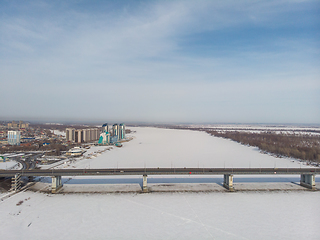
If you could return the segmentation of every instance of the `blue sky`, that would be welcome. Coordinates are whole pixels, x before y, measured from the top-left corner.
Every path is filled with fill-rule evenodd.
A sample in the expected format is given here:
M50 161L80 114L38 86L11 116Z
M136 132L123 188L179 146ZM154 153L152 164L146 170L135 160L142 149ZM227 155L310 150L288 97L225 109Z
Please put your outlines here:
M115 121L130 122L134 121L172 123L184 122L205 123L320 123L320 1L297 0L257 1L83 1L5 1L0 1L0 88L1 92L0 119L16 119L54 121Z

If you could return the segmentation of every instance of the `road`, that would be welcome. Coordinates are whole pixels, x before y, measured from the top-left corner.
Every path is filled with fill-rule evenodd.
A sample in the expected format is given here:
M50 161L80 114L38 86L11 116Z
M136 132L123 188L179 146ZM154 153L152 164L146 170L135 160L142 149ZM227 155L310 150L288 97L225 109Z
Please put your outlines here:
M23 158L20 156L18 156L12 157L12 161L13 160L20 163L22 165L22 169L24 170L33 169L36 167L36 161L39 156L43 154L41 153L33 153Z
M231 174L235 175L242 174L246 175L267 174L316 174L314 175L320 174L320 168L126 168L120 169L115 169L51 169L41 170L37 169L19 170L0 170L0 177L8 177L13 176L18 173L24 176L65 176L88 175L191 175L216 175Z

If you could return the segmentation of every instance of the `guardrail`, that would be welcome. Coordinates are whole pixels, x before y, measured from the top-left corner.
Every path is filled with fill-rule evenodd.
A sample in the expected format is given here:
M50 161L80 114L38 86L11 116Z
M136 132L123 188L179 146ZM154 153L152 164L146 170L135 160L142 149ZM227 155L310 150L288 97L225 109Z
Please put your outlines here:
M0 177L8 177L13 176L16 174L21 174L21 176L65 176L88 175L191 175L189 174L197 175L220 175L229 174L236 175L240 174L245 175L270 174L311 174L316 175L320 174L320 168L120 168L122 169L116 168L112 169L47 169L41 170L37 169L23 170L0 170Z

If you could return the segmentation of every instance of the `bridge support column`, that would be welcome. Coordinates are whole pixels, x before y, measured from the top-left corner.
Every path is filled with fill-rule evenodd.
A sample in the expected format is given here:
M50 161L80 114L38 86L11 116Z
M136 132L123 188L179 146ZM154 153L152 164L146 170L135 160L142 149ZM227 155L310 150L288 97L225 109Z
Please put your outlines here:
M17 191L21 189L21 174L15 174L15 175L12 179L12 189L13 191Z
M143 175L143 180L142 191L144 192L148 192L147 183L147 175Z
M52 193L56 193L61 189L63 185L62 186L61 176L53 176L52 179Z
M234 191L233 184L233 175L231 174L224 174L224 179L223 186L227 189L231 191Z
M315 175L313 174L301 174L300 183L300 185L310 189L314 190L316 189L315 180Z

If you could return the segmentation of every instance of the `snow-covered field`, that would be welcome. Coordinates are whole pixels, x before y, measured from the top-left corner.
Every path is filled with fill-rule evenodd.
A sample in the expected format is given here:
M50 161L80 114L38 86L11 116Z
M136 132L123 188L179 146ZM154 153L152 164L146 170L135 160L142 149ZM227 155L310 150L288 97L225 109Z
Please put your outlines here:
M219 184L223 177L175 176L164 177L156 176L147 179L151 187L159 187L159 183L176 184L183 188L203 184L207 188L214 185L223 190L214 192L156 192L143 194L139 193L71 194L46 194L28 191L19 193L0 201L0 213L1 235L3 239L320 239L320 208L319 203L320 191L274 191L226 192ZM123 148L115 148L101 152L108 147L92 147L83 158L58 167L78 168L133 167L273 167L305 167L297 161L290 159L282 159L259 153L257 149L240 145L229 140L213 137L203 132L149 128L130 128L137 132L132 134L133 140L123 144ZM118 186L139 185L142 177L72 177L63 179L66 189L84 184L88 186L107 185ZM299 176L284 176L282 179L276 176L257 176L253 182L248 176L235 177L235 183L240 188L245 184L277 184L281 182L289 183L299 181Z

